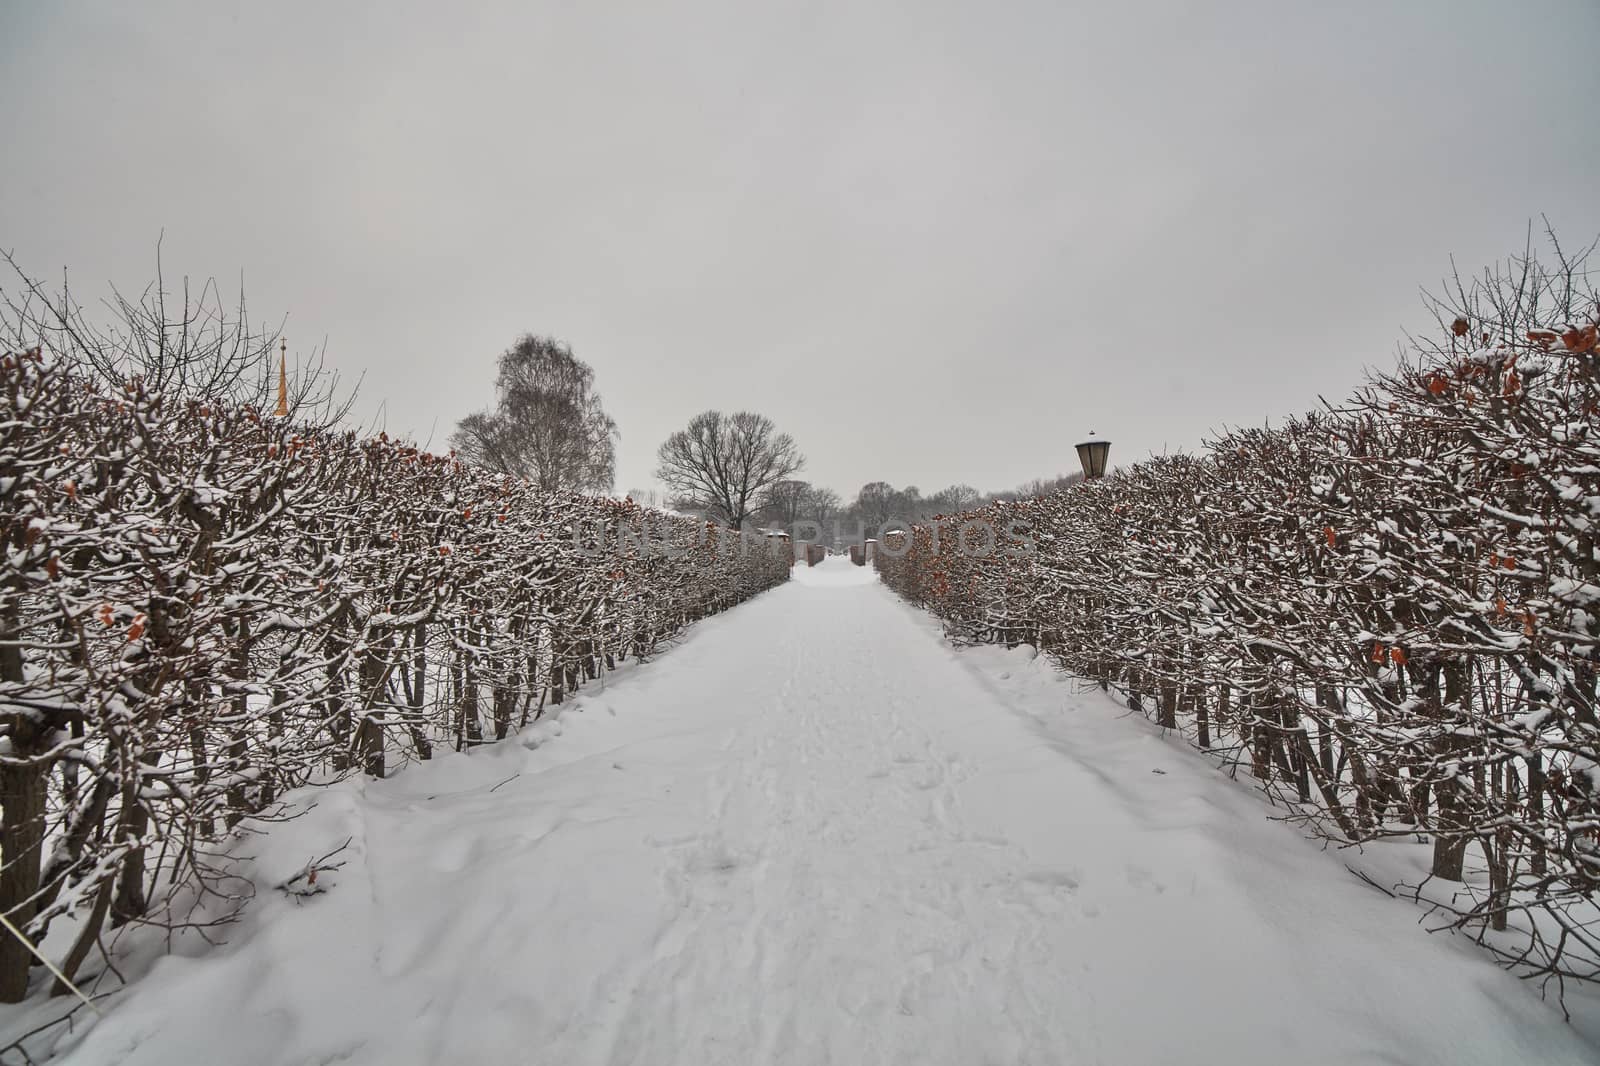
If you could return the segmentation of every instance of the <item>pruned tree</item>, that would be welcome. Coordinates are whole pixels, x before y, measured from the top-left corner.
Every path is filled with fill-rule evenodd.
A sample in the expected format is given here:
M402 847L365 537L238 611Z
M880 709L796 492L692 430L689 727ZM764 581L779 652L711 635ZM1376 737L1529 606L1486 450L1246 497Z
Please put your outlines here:
M657 475L677 497L678 506L700 512L732 528L741 528L750 520L773 486L790 478L804 465L804 458L790 435L778 432L769 417L751 412L723 413L712 409L694 417L685 429L674 433L659 447Z
M609 491L614 480L616 424L604 411L600 395L594 390L595 371L557 340L526 334L498 358L495 407L465 417L450 438L451 445L466 460L499 473L528 479L539 491L556 493Z

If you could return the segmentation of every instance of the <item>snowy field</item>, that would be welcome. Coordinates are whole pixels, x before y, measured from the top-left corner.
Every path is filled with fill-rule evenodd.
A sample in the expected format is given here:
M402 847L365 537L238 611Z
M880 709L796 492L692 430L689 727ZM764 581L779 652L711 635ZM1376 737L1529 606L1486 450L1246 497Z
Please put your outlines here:
M262 893L221 949L187 941L65 1045L69 1064L393 1065L398 1064L794 1064L1343 1064L1596 1063L1600 1051L1463 938L1425 933L1415 906L1385 898L1345 872L1346 859L1269 820L1261 798L1097 692L1084 693L1023 651L950 649L933 623L846 562L835 559L744 606L695 626L685 644L592 690L515 741L310 795L311 812L249 843ZM345 868L324 878L327 894L297 903L266 887L349 838Z

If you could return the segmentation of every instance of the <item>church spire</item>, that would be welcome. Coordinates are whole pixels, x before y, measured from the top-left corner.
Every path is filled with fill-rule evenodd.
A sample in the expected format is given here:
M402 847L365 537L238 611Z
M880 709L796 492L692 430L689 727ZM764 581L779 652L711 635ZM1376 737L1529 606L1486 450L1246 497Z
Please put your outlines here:
M280 370L278 386L278 400L275 414L280 417L285 417L289 415L286 369L286 340L280 339Z

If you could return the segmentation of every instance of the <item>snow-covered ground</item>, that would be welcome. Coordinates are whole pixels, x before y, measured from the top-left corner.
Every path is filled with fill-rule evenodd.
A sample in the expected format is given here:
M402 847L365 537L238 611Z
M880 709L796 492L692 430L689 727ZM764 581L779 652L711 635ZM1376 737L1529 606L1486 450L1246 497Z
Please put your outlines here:
M1593 1063L1600 1057L1556 1012L1460 938L1427 935L1414 908L1361 886L1334 855L1267 818L1260 799L1095 691L1084 694L1022 651L950 649L933 624L844 560L832 559L778 590L696 627L684 645L585 694L562 715L511 742L314 794L315 809L250 844L264 886L353 837L329 893L297 904L266 887L222 948L167 957L70 1043L71 1064L682 1064L1104 1064Z

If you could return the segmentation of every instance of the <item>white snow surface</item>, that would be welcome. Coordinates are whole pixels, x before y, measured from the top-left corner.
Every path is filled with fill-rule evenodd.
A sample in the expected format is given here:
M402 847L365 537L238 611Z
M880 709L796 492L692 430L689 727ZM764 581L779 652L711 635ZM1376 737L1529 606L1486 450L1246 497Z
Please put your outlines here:
M1464 939L1420 929L1417 908L1363 887L1334 855L1274 821L1259 797L1097 691L1085 692L1024 650L952 650L933 623L843 559L832 558L779 589L695 628L685 643L639 669L627 669L514 741L306 795L315 808L247 843L261 893L219 949L190 944L163 960L65 1044L67 1063L395 1066L399 1064L795 1064L1104 1064L1595 1063L1600 1052ZM268 887L352 836L327 894L296 903Z

